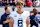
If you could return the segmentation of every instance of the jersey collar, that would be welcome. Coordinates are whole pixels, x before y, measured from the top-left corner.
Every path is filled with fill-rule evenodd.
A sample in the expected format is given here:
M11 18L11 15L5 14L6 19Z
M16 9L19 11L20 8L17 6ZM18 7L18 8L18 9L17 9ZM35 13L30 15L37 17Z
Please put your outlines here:
M23 14L25 12L23 11L21 14ZM17 11L16 12L19 14Z

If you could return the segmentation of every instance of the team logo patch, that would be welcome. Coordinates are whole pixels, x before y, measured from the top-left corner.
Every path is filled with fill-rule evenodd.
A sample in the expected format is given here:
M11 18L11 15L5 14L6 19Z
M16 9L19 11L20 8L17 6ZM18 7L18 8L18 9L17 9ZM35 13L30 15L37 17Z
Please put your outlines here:
M14 14L14 17L17 17L17 14Z

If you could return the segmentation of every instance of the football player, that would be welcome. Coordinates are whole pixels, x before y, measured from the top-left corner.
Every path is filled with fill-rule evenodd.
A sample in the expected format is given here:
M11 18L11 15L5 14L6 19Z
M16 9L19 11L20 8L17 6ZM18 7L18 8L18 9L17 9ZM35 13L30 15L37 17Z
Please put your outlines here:
M12 12L10 15L10 27L29 27L30 19L29 21L30 12L28 11L23 11L24 2L22 1L18 1L16 5L17 7L17 11Z

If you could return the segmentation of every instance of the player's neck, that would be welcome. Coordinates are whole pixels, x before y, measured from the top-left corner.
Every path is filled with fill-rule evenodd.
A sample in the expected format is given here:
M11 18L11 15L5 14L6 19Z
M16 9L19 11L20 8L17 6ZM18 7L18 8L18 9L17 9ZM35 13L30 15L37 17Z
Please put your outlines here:
M21 14L22 13L24 12L22 11L17 11L17 13Z
M34 14L35 17L37 14Z
M34 16L36 16L35 14Z
M4 13L9 14L9 12L6 12Z

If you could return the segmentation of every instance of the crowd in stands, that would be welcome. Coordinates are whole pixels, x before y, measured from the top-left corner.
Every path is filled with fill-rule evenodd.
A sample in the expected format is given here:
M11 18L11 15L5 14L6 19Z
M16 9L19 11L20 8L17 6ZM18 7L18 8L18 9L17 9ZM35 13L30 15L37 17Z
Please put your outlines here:
M0 6L4 6L8 5L12 6L12 5L16 6L17 1L23 1L24 3L24 7L29 6L27 7L34 6L32 7L40 6L40 0L1 0L0 2Z

